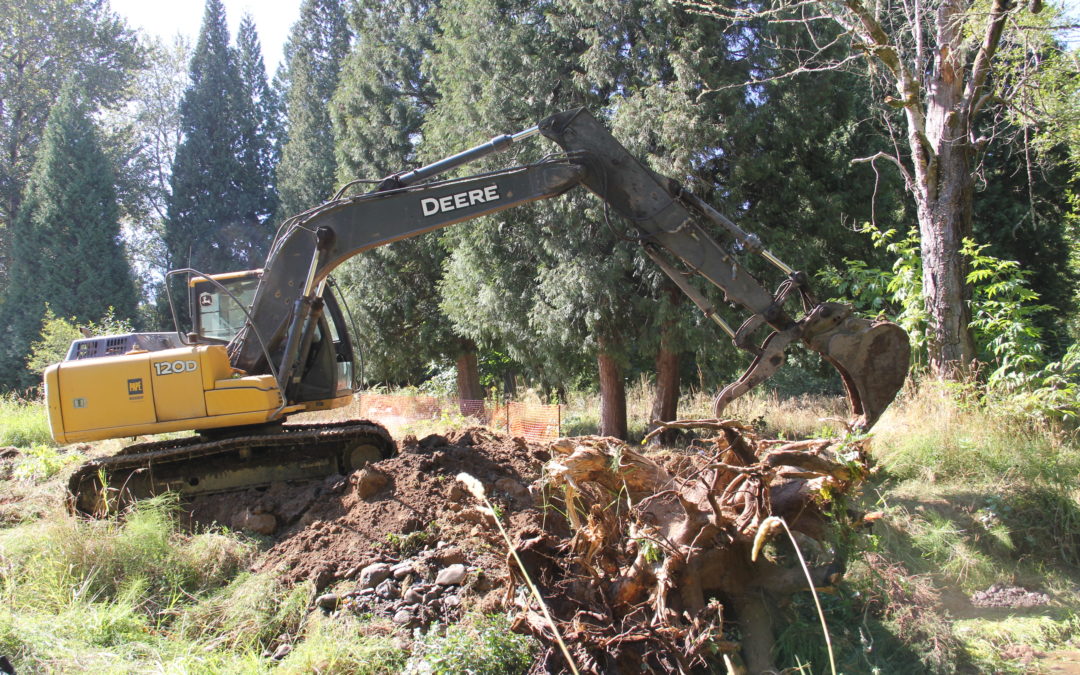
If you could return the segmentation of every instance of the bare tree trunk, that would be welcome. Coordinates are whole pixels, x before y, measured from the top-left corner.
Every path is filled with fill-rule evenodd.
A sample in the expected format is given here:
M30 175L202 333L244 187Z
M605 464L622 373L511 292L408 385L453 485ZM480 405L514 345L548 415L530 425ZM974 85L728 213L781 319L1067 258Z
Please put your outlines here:
M648 428L650 432L656 427L650 422L654 420L669 421L677 420L677 411L680 386L680 375L679 370L680 356L678 352L671 349L671 341L669 332L665 329L661 337L661 343L657 353L655 365L656 375L656 387L651 408ZM657 435L652 442L656 444L670 443L675 433L673 429Z
M925 89L925 117L919 125L909 118L908 139L915 165L915 184L923 265L923 297L929 320L929 358L932 371L942 377L953 379L961 375L975 357L974 341L970 332L969 287L966 280L966 264L960 253L963 239L971 234L973 189L970 102L964 93L967 64L963 62L961 4L954 0L943 4L936 18L937 39L943 46L935 57L935 66Z
M457 394L461 404L461 413L465 415L478 413L474 408L465 406L464 401L483 401L484 393L479 380L478 364L475 344L470 341L463 341L462 346L463 351L459 355L456 362L456 376Z
M923 270L923 296L929 319L929 358L932 371L941 377L955 379L967 371L976 355L970 327L970 288L966 281L967 265L960 252L965 237L970 235L972 214L972 190L969 158L963 143L939 157L939 162L955 164L956 168L943 171L939 195L926 209L920 206L919 213Z
M600 435L614 437L620 439L626 439L627 433L626 396L622 368L616 358L604 351L604 340L600 340L601 350L597 357L599 373L601 402L600 421Z

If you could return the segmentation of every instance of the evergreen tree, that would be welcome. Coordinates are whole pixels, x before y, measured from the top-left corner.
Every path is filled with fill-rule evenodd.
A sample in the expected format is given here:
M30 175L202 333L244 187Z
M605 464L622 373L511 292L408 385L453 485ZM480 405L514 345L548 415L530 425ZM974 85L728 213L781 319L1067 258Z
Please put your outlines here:
M430 51L435 28L431 2L419 0L389 4L376 0L358 1L349 19L354 31L360 38L344 62L340 83L331 104L340 182L357 178L378 179L403 169L418 162L416 144L424 117L430 111L436 94L423 69L424 55ZM473 399L483 396L475 385L475 345L455 334L439 307L438 285L445 253L435 233L367 251L345 265L339 274L360 327L359 344L365 355L366 379L376 382L417 382L428 376L429 363L464 357L463 387L458 391L460 398Z
M338 82L341 63L349 49L348 25L340 0L305 0L301 6L300 18L292 28L285 50L287 87L285 103L287 119L287 139L282 147L281 161L277 169L277 182L280 195L279 220L312 207L329 198L333 194L335 171L333 131L328 106Z
M4 293L10 268L11 234L50 110L68 78L76 77L94 108L116 105L128 95L127 86L135 72L142 67L142 54L135 34L104 0L4 0L0 5L0 295Z
M30 345L38 338L47 305L55 315L83 322L99 320L113 312L121 319L134 318L137 300L132 274L123 253L112 165L103 151L83 95L68 86L51 112L13 233L12 293L2 310L3 357L0 361L0 380L6 387L34 385L24 366Z
M239 99L240 112L237 121L239 128L239 158L243 171L240 188L248 203L243 211L250 221L267 222L276 209L276 193L274 189L274 168L277 162L274 135L277 131L277 101L269 86L260 43L254 23L250 15L245 13L238 28L236 54L242 93Z
M711 83L728 68L727 41L716 30L660 1L576 3L554 7L480 0L461 0L444 4L433 75L442 99L425 130L425 139L441 149L454 140L513 130L560 110L582 105L610 115L618 137L627 141L631 151L664 172L685 179L718 142L717 105L700 103ZM678 352L684 327L671 309L678 298L637 246L623 240L626 222L609 229L603 206L582 190L540 206L507 212L482 224L448 233L452 251L443 285L444 306L459 329L485 346L494 340L506 343L513 358L534 364L546 380L558 382L580 371L584 359L595 359L601 391L601 432L617 436L626 434L624 383L629 366L656 363L677 376L677 362L659 358L661 349ZM540 141L518 154L521 161L533 160L552 149ZM673 416L678 387L667 380L664 414ZM491 33L501 36L493 45L485 36ZM476 32L476 25L488 26L490 31ZM486 72L482 79L468 74Z
M172 190L164 236L171 269L188 267L214 273L236 270L259 264L262 260L257 254L269 235L251 211L252 198L243 190L250 185L240 157L241 137L238 119L242 119L244 89L233 52L230 48L224 10L221 0L207 0L203 24L190 66L190 86L185 93L180 108L183 139L176 152L171 179ZM182 311L186 303L178 302Z
M520 207L477 223L445 231L451 254L442 284L443 306L459 331L486 347L504 344L512 358L534 369L543 381L558 383L581 367L584 358L597 358L601 371L601 433L625 437L626 429L622 368L627 358L622 321L633 321L630 286L624 286L627 251L615 249L593 206L580 191L539 205ZM603 99L585 83L574 77L583 48L577 37L562 34L557 27L570 13L569 6L540 6L526 2L499 3L486 0L456 0L440 6L440 30L431 72L441 99L424 128L425 151L429 158L455 151L499 133L510 132L529 125L555 111L585 104L596 110ZM538 140L469 168L470 172L538 159L551 148ZM587 307L575 301L587 294Z

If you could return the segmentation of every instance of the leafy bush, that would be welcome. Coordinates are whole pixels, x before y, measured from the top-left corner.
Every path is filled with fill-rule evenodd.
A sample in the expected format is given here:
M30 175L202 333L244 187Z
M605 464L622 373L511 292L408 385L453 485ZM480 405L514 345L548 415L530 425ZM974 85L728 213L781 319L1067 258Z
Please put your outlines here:
M844 260L845 270L828 267L818 272L818 277L838 293L837 300L852 304L865 314L882 314L888 316L908 333L916 360L922 356L927 346L927 317L922 296L922 267L917 230L910 230L903 239L897 239L897 231L893 229L882 231L866 222L860 231L872 238L874 248L882 248L896 257L891 270L874 269L861 260Z
M27 358L27 367L30 371L40 374L50 365L59 362L65 358L72 341L83 338L83 329L91 336L115 335L130 333L134 330L130 321L117 318L111 306L102 319L78 326L74 320L58 317L47 305L39 340L31 344L30 354Z
M1024 414L1034 413L1046 417L1077 417L1080 413L1077 402L1080 391L1080 347L1074 344L1062 361L1046 364L1042 332L1036 321L1037 316L1052 309L1039 302L1039 294L1029 287L1030 271L1021 268L1018 262L999 259L986 253L987 246L965 238L961 252L970 268L966 281L972 286L971 327L981 361L989 366L983 393L991 403L1007 405ZM927 320L922 297L922 272L917 232L912 231L899 240L895 229L882 231L867 223L861 230L872 238L875 247L883 248L897 257L891 270L872 268L861 261L845 260L846 269L827 268L818 277L837 290L839 300L853 304L863 312L878 313L892 317L910 336L916 362L925 362Z
M406 672L439 675L455 675L459 673L470 673L474 675L507 675L526 672L531 667L537 643L530 638L511 632L508 619L503 615L477 616L468 617L459 623L448 626L442 635L434 628L426 635L419 638L414 644L414 652Z
M22 480L43 480L53 477L65 468L73 464L83 461L86 457L78 451L61 451L54 446L39 444L35 444L29 448L24 450L16 462L13 474L15 478Z

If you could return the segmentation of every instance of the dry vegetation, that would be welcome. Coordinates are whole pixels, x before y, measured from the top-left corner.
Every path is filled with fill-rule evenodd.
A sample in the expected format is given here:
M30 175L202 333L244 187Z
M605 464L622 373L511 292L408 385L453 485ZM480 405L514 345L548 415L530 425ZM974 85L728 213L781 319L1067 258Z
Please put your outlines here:
M48 442L41 406L7 399L0 416L0 445L17 447L0 460L0 654L11 658L19 672L267 672L401 672L408 668L439 672L519 672L539 654L551 657L534 642L511 642L507 614L468 614L460 624L423 635L400 635L365 616L331 617L313 609L314 589L308 584L289 585L270 573L249 573L269 542L262 537L216 528L193 532L180 527L167 500L145 504L119 522L77 522L61 510L60 497L68 467L88 455L114 451L115 445L57 449ZM909 392L882 419L869 443L871 469L861 493L837 497L846 510L881 514L870 528L832 532L821 555L848 561L844 582L820 597L839 673L1037 672L1044 655L1077 645L1080 574L1080 449L1074 435L957 403L954 394L929 389ZM775 665L811 673L829 672L829 657L812 595L798 591L767 609L776 635ZM742 403L736 413L767 437L793 439L835 433L840 408L833 400L789 402L761 397ZM1025 607L975 606L972 595L993 588L1021 587L1046 597L1048 603ZM723 645L746 639L737 622L715 624L709 649L699 652L705 671L724 672ZM643 457L674 474L688 452L680 447L647 452ZM763 554L792 563L790 545L775 537ZM630 531L627 509L609 533ZM597 548L591 564L598 565L616 548ZM285 642L293 648L275 661L271 647ZM642 549L616 551L632 560ZM695 401L687 400L682 410L693 415Z

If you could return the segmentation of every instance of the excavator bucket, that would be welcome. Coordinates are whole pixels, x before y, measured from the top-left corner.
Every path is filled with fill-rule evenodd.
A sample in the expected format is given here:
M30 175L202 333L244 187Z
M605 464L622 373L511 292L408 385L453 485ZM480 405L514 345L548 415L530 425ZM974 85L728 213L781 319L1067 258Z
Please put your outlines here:
M834 327L807 338L806 343L821 355L839 371L853 412L852 428L865 431L872 427L903 386L909 369L910 347L907 333L894 323L883 320L871 320L850 315Z

